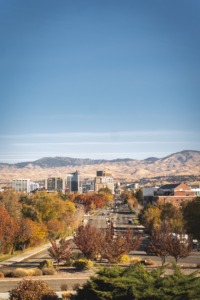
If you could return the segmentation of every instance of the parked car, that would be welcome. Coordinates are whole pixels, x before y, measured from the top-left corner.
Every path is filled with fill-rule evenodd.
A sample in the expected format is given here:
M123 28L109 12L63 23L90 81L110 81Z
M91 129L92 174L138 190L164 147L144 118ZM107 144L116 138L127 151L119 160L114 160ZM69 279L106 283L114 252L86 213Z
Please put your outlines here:
M200 251L200 242L197 241L199 240L193 239L192 244L192 250L195 251Z

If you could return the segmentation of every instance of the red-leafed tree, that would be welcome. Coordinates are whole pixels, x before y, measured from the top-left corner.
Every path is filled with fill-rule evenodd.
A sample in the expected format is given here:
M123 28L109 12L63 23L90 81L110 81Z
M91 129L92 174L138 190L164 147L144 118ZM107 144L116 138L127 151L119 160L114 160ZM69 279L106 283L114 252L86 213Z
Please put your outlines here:
M49 255L56 261L57 265L58 267L60 263L60 262L64 260L67 261L70 259L70 256L74 248L70 240L61 239L58 244L55 240L50 240L52 246L48 249Z
M14 244L15 242L15 248L18 250L22 250L31 243L31 240L33 236L33 229L31 223L32 223L31 220L30 220L26 218L22 218L17 222L18 226L18 228L17 235L16 233Z
M87 212L94 208L101 208L107 204L110 200L110 195L107 196L106 194L92 194L94 195L86 194L76 195L75 201L76 203L83 204L85 208L86 213ZM111 197L112 199L112 194Z
M94 227L89 224L85 225L87 226L80 225L82 226L79 226L74 237L74 242L76 245L82 252L85 256L85 257L89 259L93 259L97 258L100 253L104 237L102 231Z
M179 259L183 258L188 257L192 249L192 239L190 238L188 238L188 236L184 234L172 235L174 234L169 234L169 235L167 238L167 250L170 256L174 257L174 258L176 262L177 263Z
M167 232L164 230L156 229L158 230L154 230L151 235L149 244L147 245L146 250L147 254L152 254L156 256L160 257L162 264L164 264L166 260L166 258L169 254L168 253L167 242L167 238L168 232Z
M162 264L164 264L167 256L171 256L174 257L177 263L178 259L187 257L190 253L192 248L192 244L190 238L185 239L185 235L181 233L182 234L173 234L171 229L170 227L165 225L166 224L162 224L162 226L158 229L153 231L151 237L150 236L150 241L146 249L147 253L152 254L153 254L160 257L161 259Z
M112 230L108 230L105 236L104 241L102 244L101 251L101 257L107 259L109 263L118 263L120 260L122 255L124 254L128 254L131 250L135 250L140 244L142 238L138 235L134 237L134 235L133 231L127 231L124 235L120 234L114 235L113 234Z
M2 205L0 205L0 251L3 253L9 253L14 247L14 243L18 230L18 225L15 220L11 217Z

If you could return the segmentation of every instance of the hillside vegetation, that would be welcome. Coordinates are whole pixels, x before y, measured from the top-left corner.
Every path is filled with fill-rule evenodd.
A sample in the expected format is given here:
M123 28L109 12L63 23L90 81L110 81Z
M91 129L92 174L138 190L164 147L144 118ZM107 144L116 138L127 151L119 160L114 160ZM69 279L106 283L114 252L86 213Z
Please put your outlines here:
M104 160L79 159L66 157L49 157L31 162L26 162L15 164L10 164L0 163L0 181L9 180L16 178L29 178L33 180L44 179L51 176L66 177L66 174L78 170L83 178L94 178L97 170L104 170L111 173L115 179L130 181L129 180L137 181L142 178L152 178L162 176L193 176L191 175L199 176L200 164L200 151L184 150L186 151L179 152L163 158L156 158L152 157L144 160L124 159Z

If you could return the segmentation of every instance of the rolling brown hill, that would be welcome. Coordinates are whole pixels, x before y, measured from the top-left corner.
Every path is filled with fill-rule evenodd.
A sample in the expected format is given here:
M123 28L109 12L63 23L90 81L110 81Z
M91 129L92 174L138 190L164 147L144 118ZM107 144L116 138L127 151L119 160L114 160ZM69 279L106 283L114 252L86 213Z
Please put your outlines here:
M200 174L200 151L185 150L163 158L156 158L152 157L144 160L124 159L106 160L77 159L66 157L48 157L32 162L26 162L15 164L10 164L0 163L0 182L9 181L16 178L29 178L32 180L39 180L54 176L55 177L61 177L65 178L68 173L78 170L83 178L94 178L97 170L104 170L111 173L116 180L131 181L138 181L144 178L148 179L157 177L176 176L191 176L193 175L198 177Z

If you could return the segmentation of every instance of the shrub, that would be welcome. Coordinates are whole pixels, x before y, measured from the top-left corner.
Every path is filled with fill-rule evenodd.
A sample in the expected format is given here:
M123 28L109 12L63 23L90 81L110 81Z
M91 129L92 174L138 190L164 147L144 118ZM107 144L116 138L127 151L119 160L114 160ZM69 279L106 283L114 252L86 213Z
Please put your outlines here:
M135 263L141 262L141 258L139 257L131 257L130 262L132 264L137 264Z
M42 276L43 273L41 272L43 271L37 268L35 268L34 270L33 268L33 272L32 276Z
M42 269L42 274L45 275L55 275L56 274L56 270L53 268L46 268L48 267Z
M125 254L121 255L119 263L124 264L130 264L130 259L129 255Z
M0 278L4 278L4 275L1 271L0 274Z
M9 276L9 278L12 277L12 270L10 269L6 269L1 272L5 275L3 276L8 278Z
M10 295L9 299L12 300L40 300L38 299L47 300L56 300L59 298L56 294L45 282L36 280L37 281L27 280L22 280L18 285L17 287L10 291Z
M26 273L26 276L33 276L34 272L34 269L25 269Z
M74 291L77 291L80 287L81 285L79 283L75 283L72 287L73 292Z
M53 261L51 260L45 260L40 263L40 267L41 269L46 268L53 268L54 266Z
M70 300L71 298L71 293L69 291L65 291L67 292L62 293L62 299L65 300Z
M73 265L73 261L71 260L69 260L65 262L64 265L64 266L69 267L71 267Z
M28 270L26 269L21 268L17 268L11 272L11 277L16 277L17 278L24 277L28 276Z
M68 285L66 284L62 284L60 287L61 291L67 291L68 289Z
M68 267L72 267L75 261L81 259L85 259L85 255L84 257L83 253L79 252L77 253L73 253L70 255L70 259L66 261L64 265Z
M77 270L82 270L91 269L93 266L93 262L91 260L83 259L78 259L80 260L76 260L73 265Z
M32 268L34 269L26 269L27 276L41 276L42 275L42 271L41 270L37 268Z

